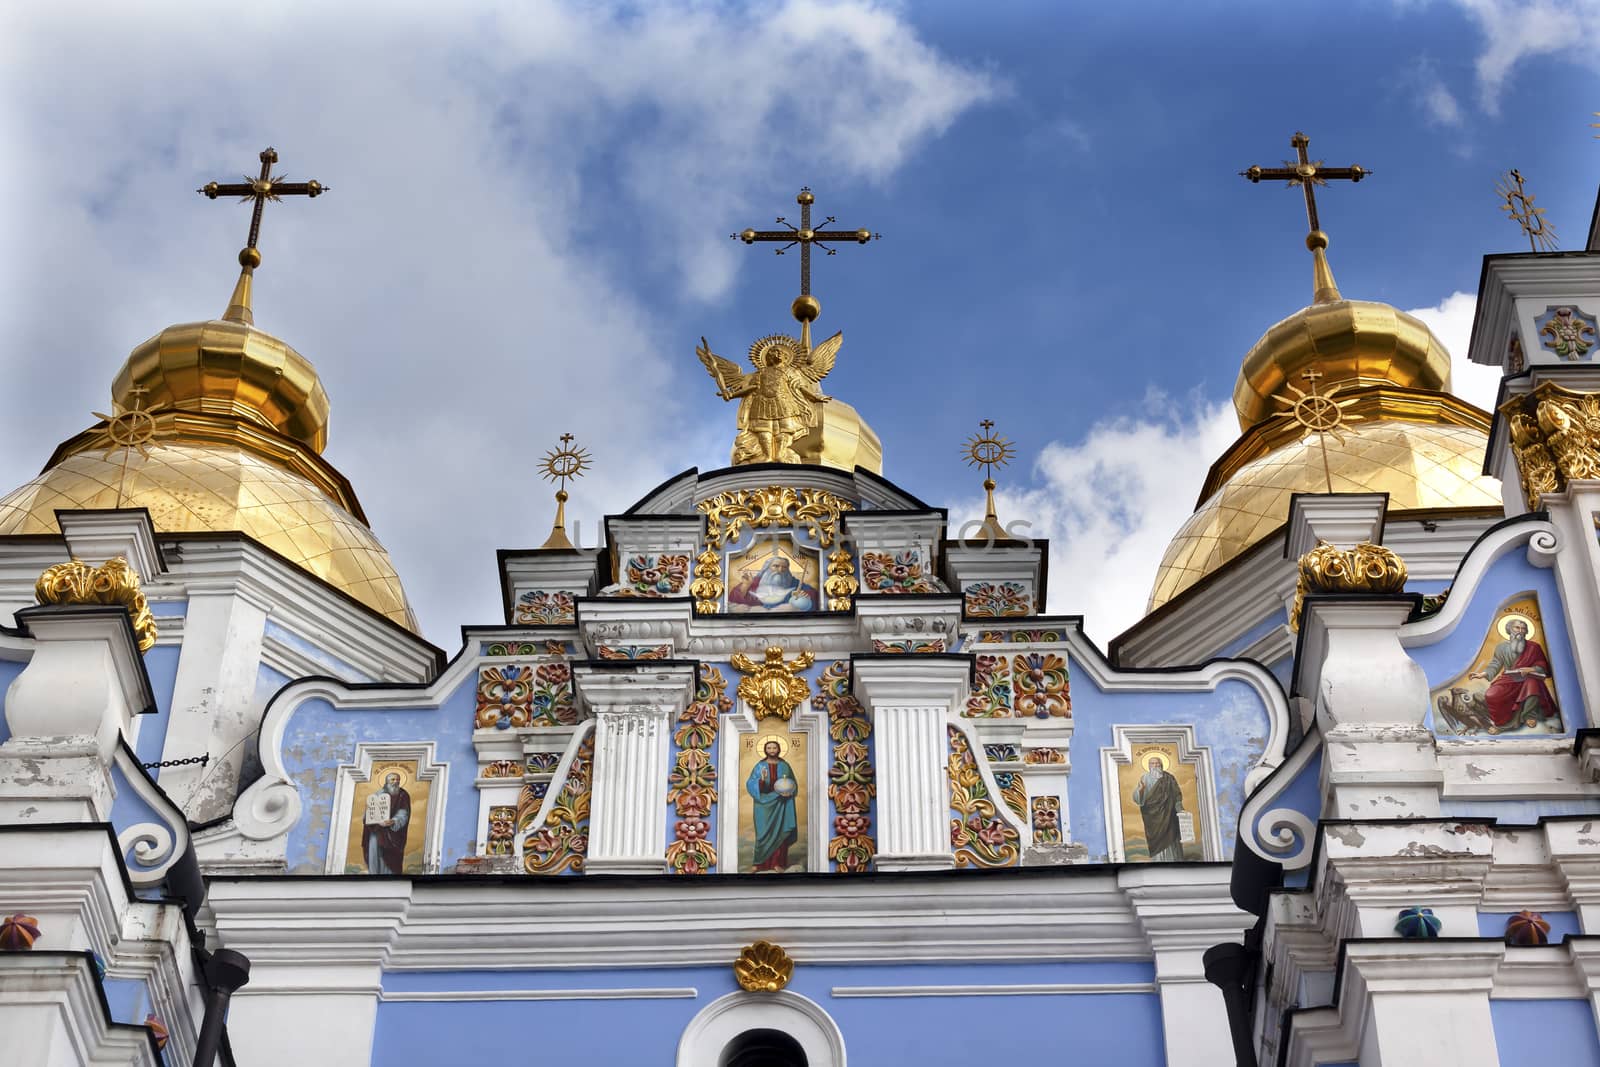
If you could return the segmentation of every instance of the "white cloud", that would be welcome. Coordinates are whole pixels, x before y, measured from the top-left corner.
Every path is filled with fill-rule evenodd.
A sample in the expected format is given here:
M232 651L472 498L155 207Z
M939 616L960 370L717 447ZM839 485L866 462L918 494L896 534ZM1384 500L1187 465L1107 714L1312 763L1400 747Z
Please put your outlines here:
M1423 84L1420 100L1425 112L1431 121L1439 125L1453 127L1460 126L1463 118L1461 108L1455 97L1439 77L1435 74Z
M1239 435L1238 423L1231 404L1210 401L1196 394L1179 401L1155 392L1146 397L1144 416L1109 419L1094 425L1080 440L1047 444L1033 468L1037 488L997 493L997 509L1001 522L1032 521L1024 535L1050 539L1049 612L1085 615L1085 631L1102 646L1143 616L1158 564L1171 537L1191 514L1209 466ZM982 501L951 509L954 516L982 518Z
M1486 43L1475 64L1481 104L1488 114L1498 114L1501 95L1515 67L1524 59L1549 55L1600 69L1600 0L1455 0L1478 24Z
M230 262L244 235L246 207L196 197L196 185L255 168L256 151L275 143L286 175L328 183L328 197L268 206L255 291L257 323L297 346L316 363L334 401L329 458L355 483L375 529L390 549L430 638L453 647L457 625L499 617L493 549L542 542L553 504L532 463L567 429L595 452L595 473L574 489L572 514L590 520L620 509L676 468L725 463L727 437L692 424L678 399L699 374L690 338L662 337L651 313L675 298L707 300L726 294L736 262L729 221L764 214L774 182L818 173L837 181L885 181L966 110L1004 91L990 76L958 66L921 41L895 10L873 3L794 0L772 10L680 3L616 5L511 1L444 7L283 4L221 8L147 4L62 13L67 5L12 6L0 20L0 152L29 191L0 205L0 416L11 444L0 456L0 490L31 478L54 445L89 423L126 351L167 324L220 314L233 280ZM635 259L662 277L655 293L634 293L617 268Z
M1477 300L1476 295L1457 291L1433 307L1410 309L1407 313L1420 319L1431 329L1451 355L1451 391L1464 400L1487 411L1493 411L1502 375L1500 368L1471 363L1468 358L1468 348Z

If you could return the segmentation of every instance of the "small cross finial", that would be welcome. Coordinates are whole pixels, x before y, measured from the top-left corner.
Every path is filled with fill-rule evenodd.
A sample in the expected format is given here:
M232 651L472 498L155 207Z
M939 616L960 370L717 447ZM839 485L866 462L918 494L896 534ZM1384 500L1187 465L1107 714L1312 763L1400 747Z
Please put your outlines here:
M592 464L587 450L573 445L574 437L571 433L563 433L560 437L560 448L548 451L540 466L541 474L546 480L558 482L559 487L556 493L557 510L551 533L541 548L570 550L575 548L565 532L564 507L569 497L566 488L567 482L581 477Z
M1544 209L1534 206L1535 197L1524 190L1524 177L1517 168L1511 168L1500 180L1495 191L1502 201L1501 207L1513 221L1517 222L1529 240L1531 251L1549 251L1557 248L1556 233L1545 217Z
M993 491L997 487L992 475L995 468L1005 466L1015 454L1015 445L1000 435L993 433L994 423L991 419L982 419L979 424L982 432L969 438L964 447L964 453L970 466L981 466L985 469L986 515L980 533L987 540L1008 540L1009 536L998 522Z
M314 179L303 182L288 182L280 175L274 175L270 169L280 159L275 149L269 146L259 154L261 166L259 175L253 178L247 174L244 182L227 183L209 182L196 191L212 200L225 196L237 196L241 202L253 202L251 221L246 244L237 256L243 272L224 316L224 320L252 323L249 277L262 261L257 245L264 206L267 201L280 202L283 196L300 195L315 198L330 189Z
M1289 187L1300 186L1304 196L1309 228L1306 243L1314 258L1314 303L1327 303L1342 299L1327 263L1325 252L1329 240L1321 228L1314 191L1315 186L1326 185L1329 180L1347 180L1356 183L1371 175L1371 171L1357 165L1346 167L1326 167L1322 160L1311 160L1308 153L1309 137L1298 130L1290 140L1298 158L1285 161L1282 167L1252 166L1239 173L1255 185L1266 179L1284 180Z
M811 218L811 209L816 197L806 185L795 198L801 210L800 224L796 226L780 215L774 220L786 230L759 230L748 228L729 236L746 244L767 243L780 243L775 253L780 256L798 244L800 251L800 294L793 303L791 310L795 318L802 323L803 340L809 340L809 324L820 314L820 303L811 294L811 250L814 245L831 257L838 251L828 246L826 241L852 241L864 245L880 238L880 234L864 228L856 230L832 230L825 228L837 220L830 214L814 229Z
M149 443L161 434L152 415L143 408L144 398L150 391L142 385L135 385L127 391L130 402L122 413L113 416L98 412L92 414L107 423L106 432L109 443L105 453L107 461L119 448L123 454L115 506L120 508L123 504L131 454L136 451L145 459L149 458Z

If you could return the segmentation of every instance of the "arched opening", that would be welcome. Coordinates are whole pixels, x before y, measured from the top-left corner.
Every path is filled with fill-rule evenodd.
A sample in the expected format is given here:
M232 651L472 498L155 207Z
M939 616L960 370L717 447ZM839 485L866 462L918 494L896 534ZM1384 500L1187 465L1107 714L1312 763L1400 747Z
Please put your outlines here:
M718 1067L808 1067L808 1060L801 1044L793 1037L781 1031L768 1028L746 1030L739 1034L725 1046L718 1060Z

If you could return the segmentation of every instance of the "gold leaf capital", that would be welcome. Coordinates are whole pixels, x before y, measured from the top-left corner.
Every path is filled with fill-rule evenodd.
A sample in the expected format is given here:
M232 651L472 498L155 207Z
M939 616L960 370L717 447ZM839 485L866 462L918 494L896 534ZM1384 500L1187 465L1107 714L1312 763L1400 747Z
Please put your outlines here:
M1548 380L1529 393L1509 400L1499 410L1507 418L1513 452L1529 510L1539 510L1544 494L1564 491L1571 480L1600 478L1600 393L1569 391Z
M1363 542L1348 549L1342 549L1326 541L1320 542L1299 558L1299 574L1291 625L1298 630L1304 597L1313 594L1391 594L1403 591L1407 578L1406 565L1399 555L1384 546Z
M157 642L157 629L140 584L139 576L123 557L115 557L96 567L76 558L47 568L36 582L35 594L39 603L45 605L95 604L120 605L128 610L140 652L145 653Z
M764 940L758 940L743 949L733 966L734 973L739 985L745 990L755 992L777 992L787 985L793 973L793 962L782 947Z

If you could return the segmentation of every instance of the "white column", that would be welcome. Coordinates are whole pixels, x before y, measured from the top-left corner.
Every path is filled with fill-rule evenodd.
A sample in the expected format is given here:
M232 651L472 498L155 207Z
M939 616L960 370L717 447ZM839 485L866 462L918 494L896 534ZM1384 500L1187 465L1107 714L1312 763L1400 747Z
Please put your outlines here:
M1414 606L1410 597L1354 596L1308 600L1302 620L1302 648L1295 681L1296 692L1313 697L1324 741L1323 815L1339 818L1431 817L1439 814L1443 778L1432 733L1423 724L1429 693L1426 674L1399 643L1399 630Z
M292 894L272 885L273 879L214 879L208 888L208 902L222 946L242 952L251 960L250 982L233 995L227 1022L231 1042L243 1063L284 1064L300 1067L370 1063L385 961L410 905L411 881L346 878L301 883Z
M691 664L646 667L621 663L620 669L590 665L575 668L577 698L592 711L596 721L589 841L584 870L590 873L663 873L666 868L666 796L672 723L694 695L695 669Z
M11 736L0 748L0 823L95 822L108 820L114 794L109 769L119 737L130 732L131 716L153 708L153 699L126 611L119 606L40 606L19 612L17 618L36 643L31 659L7 690L4 713Z
M1498 1067L1499 1060L1488 996L1505 947L1501 944L1392 941L1348 943L1340 1006L1341 1013L1365 1011L1368 1021L1359 1059L1361 1067L1409 1067L1420 1064L1449 1064L1453 1067Z
M877 870L940 869L954 864L950 838L950 807L947 765L949 717L965 702L970 680L969 660L917 656L862 657L852 661L854 692L872 720L877 788Z
M1226 1005L1221 990L1206 979L1203 958L1206 950L1224 941L1240 941L1255 918L1234 906L1230 896L1230 869L1216 866L1181 867L1130 865L1118 872L1118 881L1132 903L1151 948L1162 1009L1166 1062L1171 1067L1213 1067L1234 1062L1234 1052Z
M159 783L192 821L203 821L230 812L246 747L244 740L259 726L261 709L255 701L268 606L244 594L235 583L224 581L215 589L190 584L182 644L161 760L184 760L210 753L210 761L162 768Z

